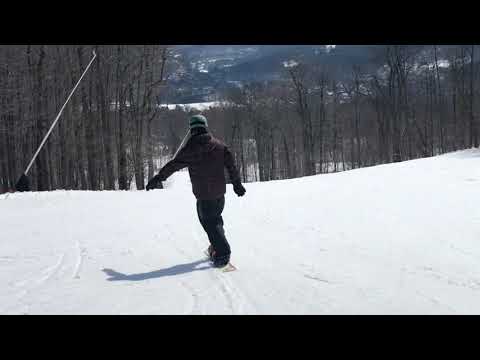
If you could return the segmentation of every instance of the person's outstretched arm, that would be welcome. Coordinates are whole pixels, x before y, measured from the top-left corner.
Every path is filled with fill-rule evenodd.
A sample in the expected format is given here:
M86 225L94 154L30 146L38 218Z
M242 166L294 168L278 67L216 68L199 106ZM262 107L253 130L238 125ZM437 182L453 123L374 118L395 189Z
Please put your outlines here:
M235 164L233 156L227 146L225 146L224 155L224 164L227 170L235 192L239 196L243 196L246 191L242 184L239 172Z
M180 150L175 158L171 160L160 169L159 173L152 178L148 183L146 189L147 191L156 188L158 184L164 181L174 173L186 167L191 163L192 159L192 152L191 154L189 143Z

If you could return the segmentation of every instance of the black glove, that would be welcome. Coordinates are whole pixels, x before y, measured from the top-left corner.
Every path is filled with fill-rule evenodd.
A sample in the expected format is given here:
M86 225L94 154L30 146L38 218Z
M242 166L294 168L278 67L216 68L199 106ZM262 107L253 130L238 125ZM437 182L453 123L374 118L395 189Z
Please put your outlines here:
M162 189L163 187L160 179L158 175L157 175L150 179L146 187L146 189L147 191L159 188Z
M240 182L239 183L233 184L234 192L240 197L244 196L244 195L246 192L246 190Z

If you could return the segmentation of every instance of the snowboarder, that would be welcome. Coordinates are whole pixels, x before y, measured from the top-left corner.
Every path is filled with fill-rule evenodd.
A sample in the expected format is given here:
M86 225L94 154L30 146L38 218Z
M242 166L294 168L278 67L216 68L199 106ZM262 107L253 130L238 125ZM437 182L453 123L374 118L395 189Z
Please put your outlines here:
M221 215L225 204L226 183L224 169L227 169L235 193L239 196L243 196L246 191L243 186L231 152L223 142L215 138L209 133L207 119L202 115L195 115L189 119L190 137L184 146L179 150L177 155L160 170L158 174L149 181L146 188L147 191L160 187L161 183L178 170L188 167L193 192L197 200L197 213L201 224L208 236L210 243L208 252L215 267L223 267L230 263L231 250L223 229L223 220Z

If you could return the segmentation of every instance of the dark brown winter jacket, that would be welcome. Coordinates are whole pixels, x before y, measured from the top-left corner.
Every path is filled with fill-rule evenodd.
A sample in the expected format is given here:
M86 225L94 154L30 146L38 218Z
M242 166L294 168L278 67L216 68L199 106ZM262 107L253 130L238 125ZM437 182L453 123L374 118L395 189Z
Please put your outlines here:
M183 148L178 152L177 156L165 165L158 174L159 180L163 182L171 175L178 170L188 167L193 192L196 198L200 200L211 200L221 198L226 192L226 182L224 168L227 169L232 184L239 184L241 180L232 155L228 148L225 144L208 133L204 133L192 136Z

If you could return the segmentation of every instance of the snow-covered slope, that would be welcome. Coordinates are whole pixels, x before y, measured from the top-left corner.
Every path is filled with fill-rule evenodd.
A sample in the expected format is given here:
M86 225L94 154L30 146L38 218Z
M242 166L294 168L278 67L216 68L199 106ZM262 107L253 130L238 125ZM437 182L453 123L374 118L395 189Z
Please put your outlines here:
M232 261L240 270L225 274L209 267L202 253L209 243L196 217L195 204L186 172L175 174L164 189L150 192L66 192L14 194L0 196L0 314L473 314L480 314L480 150L467 150L433 158L285 181L246 184L247 195L237 199L229 185L224 215L227 235L233 251Z

